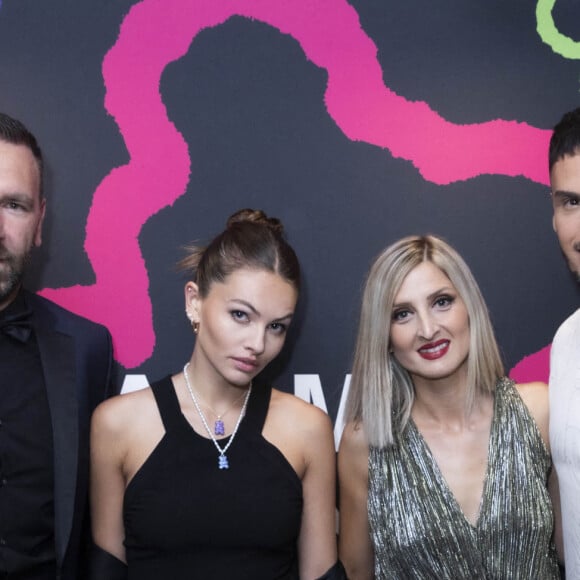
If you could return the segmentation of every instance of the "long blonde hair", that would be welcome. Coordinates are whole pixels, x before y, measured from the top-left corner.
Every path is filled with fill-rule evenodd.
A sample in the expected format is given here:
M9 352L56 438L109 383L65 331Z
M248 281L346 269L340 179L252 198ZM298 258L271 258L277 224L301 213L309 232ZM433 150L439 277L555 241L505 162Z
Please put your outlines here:
M405 278L416 266L427 261L433 263L448 277L466 305L470 326L470 344L467 377L467 410L471 409L478 393L493 392L497 379L505 373L486 305L476 282L468 266L458 253L442 239L429 235L406 237L385 249L375 260L368 274L364 290L348 401L346 411L346 420L362 423L369 444L377 448L392 444L395 431L402 432L409 419L414 399L414 387L410 375L389 352L389 339L392 311L395 299Z

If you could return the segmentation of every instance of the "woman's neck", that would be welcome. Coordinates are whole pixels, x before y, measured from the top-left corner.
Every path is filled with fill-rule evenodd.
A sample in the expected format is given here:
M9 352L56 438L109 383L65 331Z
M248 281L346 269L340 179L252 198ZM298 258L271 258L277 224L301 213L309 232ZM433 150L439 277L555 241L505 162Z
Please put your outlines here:
M479 393L475 393L475 398L472 405L468 406L468 392L466 378L467 377L452 381L415 381L415 396L411 413L414 422L434 426L438 425L453 429L462 429L474 422L478 422L482 414L488 414L493 396Z
M194 353L186 370L192 388L202 401L213 408L218 413L224 408L233 406L242 399L250 384L236 385L225 380L222 376L218 374L213 366L202 364L195 358Z

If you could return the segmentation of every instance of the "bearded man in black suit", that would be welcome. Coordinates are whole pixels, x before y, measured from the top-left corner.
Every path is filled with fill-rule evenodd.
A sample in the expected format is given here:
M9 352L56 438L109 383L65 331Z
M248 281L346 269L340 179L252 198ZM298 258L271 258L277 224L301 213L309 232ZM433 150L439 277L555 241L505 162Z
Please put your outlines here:
M33 247L40 245L46 205L43 189L43 163L41 151L34 136L18 121L0 112L0 577L17 580L82 580L89 535L88 508L89 422L93 408L111 392L112 351L110 334L105 328L78 316L37 295L22 289L22 278Z

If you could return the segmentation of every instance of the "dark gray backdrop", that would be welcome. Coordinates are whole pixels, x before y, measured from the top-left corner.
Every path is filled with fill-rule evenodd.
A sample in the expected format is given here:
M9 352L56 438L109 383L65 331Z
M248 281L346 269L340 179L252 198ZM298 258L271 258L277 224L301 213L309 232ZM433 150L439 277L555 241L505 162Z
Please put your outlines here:
M193 41L186 56L165 68L160 89L169 117L187 142L194 169L186 195L148 220L138 237L150 279L156 343L153 356L137 368L120 370L120 374L145 374L151 380L180 369L192 350L192 333L183 313L183 278L172 267L182 255L180 247L194 239L204 240L221 230L228 215L241 207L259 207L281 218L304 267L305 286L297 321L283 356L269 372L279 387L292 391L295 374L319 374L331 415L335 416L345 375L349 371L362 281L373 256L399 236L429 231L446 237L468 260L486 296L508 368L549 344L558 325L578 304L577 288L566 270L551 227L551 208L546 186L521 178L487 175L441 187L423 179L410 162L393 158L388 150L349 140L327 113L323 99L328 74L307 59L297 41L266 24L236 16L220 26L202 31ZM94 274L83 250L84 226L94 190L112 168L128 162L124 141L103 106L105 93L101 68L104 56L116 40L121 22L134 2L126 0L3 0L0 6L0 109L21 118L38 136L47 157L49 209L45 240L28 282L35 289L92 283ZM446 120L460 124L478 123L498 118L518 121L549 130L564 111L579 105L580 61L563 58L542 42L536 30L535 5L531 0L429 1L352 0L364 30L376 45L386 85L406 99L425 101ZM558 0L553 15L560 32L580 39L580 3ZM419 141L434 137L427 133L413 136Z

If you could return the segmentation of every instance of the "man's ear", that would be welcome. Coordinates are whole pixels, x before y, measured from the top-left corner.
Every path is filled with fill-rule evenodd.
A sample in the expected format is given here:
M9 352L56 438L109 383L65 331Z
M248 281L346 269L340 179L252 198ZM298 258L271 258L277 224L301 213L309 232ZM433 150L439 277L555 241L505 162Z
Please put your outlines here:
M34 239L34 244L36 247L40 247L42 243L42 232L43 222L45 217L46 207L46 198L42 197L40 201L40 216L36 227Z

